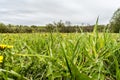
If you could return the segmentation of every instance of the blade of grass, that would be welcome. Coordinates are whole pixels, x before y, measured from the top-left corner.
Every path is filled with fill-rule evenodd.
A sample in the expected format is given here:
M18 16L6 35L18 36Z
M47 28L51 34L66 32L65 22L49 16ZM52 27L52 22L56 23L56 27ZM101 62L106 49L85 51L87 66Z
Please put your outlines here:
M93 80L86 75L82 73L81 74L75 65L74 65L72 61L67 58L64 46L63 45L62 43L61 45L63 52L64 57L69 71L71 75L72 80Z
M116 67L116 80L120 80L120 73L119 64L116 56L114 56L115 63Z
M8 75L12 75L18 78L18 79L25 80L30 80L28 79L25 77L24 77L17 73L11 70L12 71L3 70L5 69L0 69L0 72L4 72L10 74Z

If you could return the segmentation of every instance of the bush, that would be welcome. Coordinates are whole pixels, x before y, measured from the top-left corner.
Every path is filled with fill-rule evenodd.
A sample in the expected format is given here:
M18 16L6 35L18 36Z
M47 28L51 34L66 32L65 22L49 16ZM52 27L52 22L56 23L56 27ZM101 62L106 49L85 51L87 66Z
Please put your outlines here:
M113 15L113 16L110 22L110 25L112 32L118 33L120 30L120 8L118 8Z

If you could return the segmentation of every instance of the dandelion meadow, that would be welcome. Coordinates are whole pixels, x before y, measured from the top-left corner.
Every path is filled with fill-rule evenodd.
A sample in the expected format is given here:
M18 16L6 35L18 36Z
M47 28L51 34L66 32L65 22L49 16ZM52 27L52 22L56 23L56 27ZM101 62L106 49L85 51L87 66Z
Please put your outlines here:
M119 34L115 34L106 32L100 33L97 32L95 27L93 32L91 33L58 33L34 33L26 34L28 33L8 34L0 34L0 63L0 80L119 80L120 78L120 71L119 67L120 59L120 49Z

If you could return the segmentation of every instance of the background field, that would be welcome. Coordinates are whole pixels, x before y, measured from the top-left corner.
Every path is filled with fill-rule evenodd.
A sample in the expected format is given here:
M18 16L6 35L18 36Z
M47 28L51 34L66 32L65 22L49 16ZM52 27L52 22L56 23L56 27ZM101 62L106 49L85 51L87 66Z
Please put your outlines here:
M5 79L5 80L9 79L18 80L24 80L22 79L29 80L71 80L69 79L78 80L119 80L120 78L120 72L119 68L120 58L120 52L119 34L105 33L100 33L95 32L91 33L65 33L67 34L59 33L41 33L24 34L26 33L20 34L0 34L0 39L1 43L0 44L11 45L14 47L12 49L8 49L0 50L0 56L1 54L4 58L2 63L0 63L0 79Z

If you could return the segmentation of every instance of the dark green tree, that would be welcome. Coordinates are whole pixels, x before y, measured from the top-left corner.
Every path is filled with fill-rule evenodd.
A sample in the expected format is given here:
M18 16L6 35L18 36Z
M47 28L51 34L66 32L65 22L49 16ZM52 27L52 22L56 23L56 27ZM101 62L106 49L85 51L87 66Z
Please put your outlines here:
M52 24L47 24L46 27L47 31L52 32L54 32L55 26Z
M7 28L5 24L1 23L0 24L0 33L7 33Z
M120 32L120 8L118 8L114 13L110 21L110 25L111 31L116 33Z
M54 26L56 27L56 31L61 32L64 30L65 26L65 25L62 21L61 19L59 22L54 22Z

